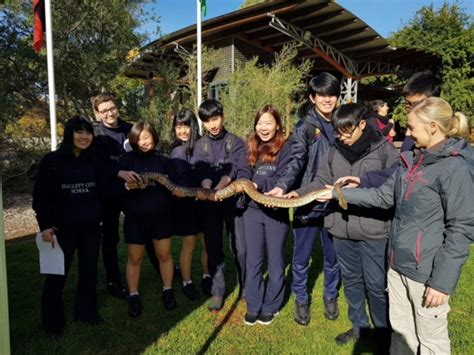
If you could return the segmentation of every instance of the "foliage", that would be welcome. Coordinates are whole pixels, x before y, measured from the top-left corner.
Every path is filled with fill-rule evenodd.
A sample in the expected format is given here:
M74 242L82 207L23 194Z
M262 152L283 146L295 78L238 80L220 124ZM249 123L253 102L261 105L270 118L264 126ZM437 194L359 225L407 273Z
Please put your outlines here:
M99 92L110 89L110 84L121 70L130 49L139 45L144 38L133 31L141 24L139 19L143 14L142 4L147 0L90 0L84 1L65 0L52 2L52 8L56 89L58 112L58 121L77 113L92 116L90 97ZM32 47L33 15L31 1L23 1L8 5L4 5L0 10L0 75L11 80L2 80L0 87L0 97L1 121L18 119L23 113L33 108L42 110L47 114L47 85L46 48L36 55Z
M442 96L452 105L455 110L463 112L474 122L474 40L474 25L471 17L465 9L461 8L458 3L450 4L446 2L436 10L433 5L422 7L403 29L393 34L389 40L394 45L418 48L433 52L442 58L441 74L443 79ZM399 107L396 111L396 119L407 119Z
M185 106L193 110L197 116L198 111L197 88L197 49L195 46L192 52L187 54L179 54L182 60L186 71L186 76L184 86L184 92L190 98L185 104ZM222 50L218 50L202 46L201 54L202 60L202 76L204 77L207 72L217 66L222 56ZM202 82L202 93L203 97L201 99L205 98L207 92L209 87L208 83L204 79Z
M241 4L240 8L243 9L243 8L252 6L269 1L267 0L246 0Z
M305 79L309 74L311 67L311 62L307 60L298 65L294 64L297 53L297 47L294 43L283 47L282 51L276 54L274 63L270 66L266 65L260 66L257 58L237 67L236 71L232 74L226 91L222 97L227 119L226 126L229 130L242 137L246 136L253 127L255 114L261 107L267 104L272 104L279 110L286 133L289 133L293 125L293 115L302 105L306 100L305 96L298 98L297 94L305 90Z

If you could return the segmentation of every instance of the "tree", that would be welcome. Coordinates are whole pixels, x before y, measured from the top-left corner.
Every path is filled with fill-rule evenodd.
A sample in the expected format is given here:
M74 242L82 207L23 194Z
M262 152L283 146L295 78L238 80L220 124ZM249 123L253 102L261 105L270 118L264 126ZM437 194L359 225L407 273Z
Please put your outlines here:
M226 127L241 137L245 137L253 127L255 114L263 105L272 104L279 110L287 135L293 127L294 119L293 115L307 99L298 95L306 89L305 80L309 74L311 67L311 62L307 60L298 65L294 63L297 53L297 47L294 43L283 47L282 51L275 55L275 60L272 66L264 65L258 65L258 58L239 66L230 78L227 88L222 97L222 102L226 112Z
M392 45L418 48L435 53L442 58L441 74L443 79L442 95L452 106L455 110L463 112L471 119L471 123L474 123L474 49L474 25L470 15L456 3L450 5L446 1L439 9L435 9L433 5L422 7L408 23L405 27L393 34L389 40ZM404 117L403 109L399 108L395 111L398 118Z
M52 8L56 89L58 112L58 119L62 120L76 113L93 116L89 97L104 90L110 90L111 83L124 66L127 54L131 48L139 46L145 36L137 34L135 30L140 24L140 18L143 14L142 6L147 0L128 1L124 0L87 0L83 1L64 0L52 2ZM16 5L4 5L0 10L0 75L9 81L2 80L0 87L0 107L2 111L1 121L18 118L28 110L41 108L47 113L47 87L46 50L36 54L32 48L33 13L31 1L23 1Z

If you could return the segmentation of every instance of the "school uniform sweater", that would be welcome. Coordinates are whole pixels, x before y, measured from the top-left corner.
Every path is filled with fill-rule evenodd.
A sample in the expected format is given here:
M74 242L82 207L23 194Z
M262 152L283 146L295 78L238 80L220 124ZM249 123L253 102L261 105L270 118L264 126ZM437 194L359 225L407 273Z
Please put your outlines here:
M169 211L171 204L171 196L168 190L156 181L149 181L148 186L144 189L133 189L126 192L124 196L122 205L125 215L140 218L152 218L158 214ZM138 174L152 172L168 175L170 174L170 166L169 159L156 151L145 153L138 151L132 151L126 153L119 162L120 170L133 171L137 172Z
M86 225L99 224L102 219L102 211L101 202L107 193L115 171L110 165L91 150L84 151L77 157L71 152L63 152L59 150L45 155L40 163L33 192L33 210L35 211L40 229L43 230L54 227L60 229L72 229Z

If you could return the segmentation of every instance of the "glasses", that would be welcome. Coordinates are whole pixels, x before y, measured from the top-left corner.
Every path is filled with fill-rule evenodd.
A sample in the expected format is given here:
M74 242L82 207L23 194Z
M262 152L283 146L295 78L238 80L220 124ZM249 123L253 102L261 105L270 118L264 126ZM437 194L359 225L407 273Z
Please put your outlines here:
M343 136L349 138L351 138L355 131L359 126L360 125L356 125L351 131L345 132L335 132L335 137L338 138L342 137Z
M113 113L117 111L117 107L115 106L113 106L113 107L99 111L98 112L102 115L106 115L108 113Z

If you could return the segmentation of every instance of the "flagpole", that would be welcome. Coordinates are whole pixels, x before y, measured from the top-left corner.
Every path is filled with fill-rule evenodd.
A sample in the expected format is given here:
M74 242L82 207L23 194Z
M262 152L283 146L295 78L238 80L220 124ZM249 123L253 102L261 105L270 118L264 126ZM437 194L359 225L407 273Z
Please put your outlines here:
M197 0L197 58L197 106L199 107L202 101L202 50L201 31L202 33L201 24L202 0ZM198 120L200 131L202 133L202 123L200 119Z
M51 151L56 150L57 146L57 135L56 124L57 120L56 115L56 103L55 86L54 65L53 42L52 27L51 4L51 0L45 0L45 10L46 32L47 63L48 77L48 90L50 118L51 144Z

